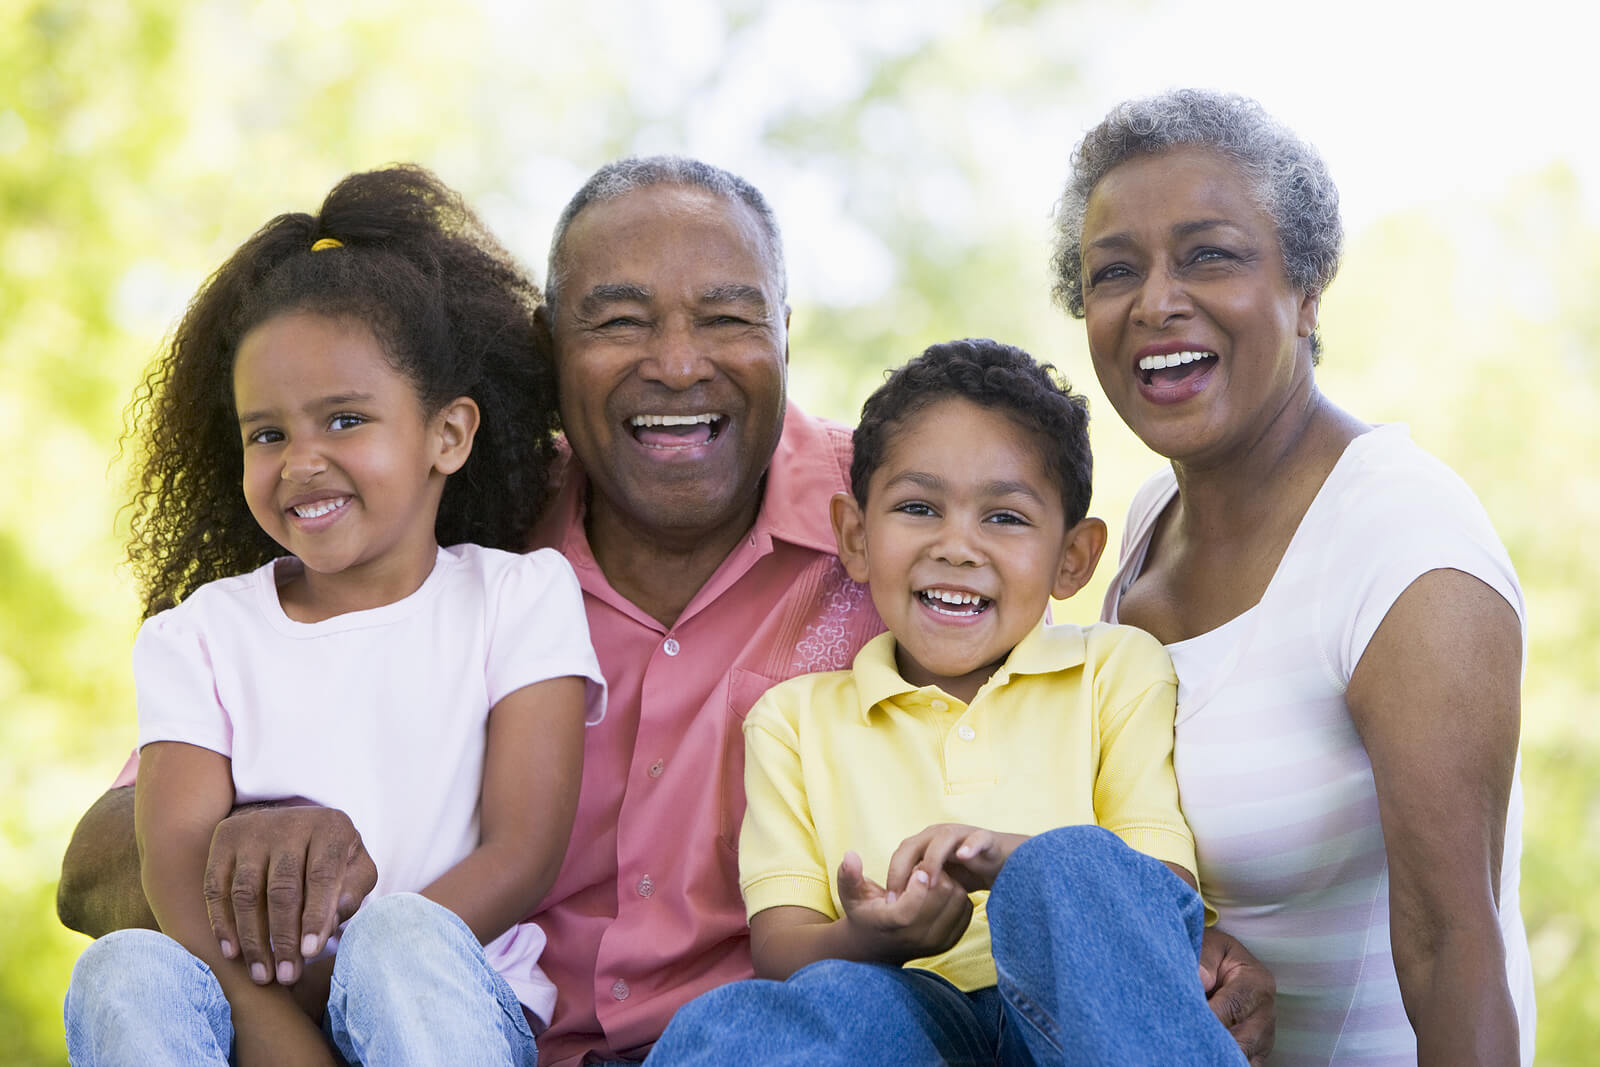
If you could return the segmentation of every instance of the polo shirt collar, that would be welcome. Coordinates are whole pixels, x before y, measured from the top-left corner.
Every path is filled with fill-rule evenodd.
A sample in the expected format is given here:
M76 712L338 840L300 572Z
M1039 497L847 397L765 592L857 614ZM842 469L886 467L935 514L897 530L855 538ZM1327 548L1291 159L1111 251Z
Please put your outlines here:
M1008 683L1014 676L1057 672L1080 666L1086 659L1086 644L1083 628L1073 624L1050 624L1042 620L1022 640L979 691L975 700ZM895 645L892 633L883 633L868 642L858 653L852 665L853 676L863 721L870 721L870 713L879 704L919 690L901 676L895 662Z

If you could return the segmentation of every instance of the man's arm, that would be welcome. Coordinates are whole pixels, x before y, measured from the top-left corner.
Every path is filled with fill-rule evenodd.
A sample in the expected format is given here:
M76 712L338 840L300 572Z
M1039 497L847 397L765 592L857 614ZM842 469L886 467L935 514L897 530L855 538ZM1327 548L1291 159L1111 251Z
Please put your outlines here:
M139 858L134 829L134 787L112 788L95 801L79 821L64 854L57 894L57 914L66 927L96 938L120 928L158 928L141 886Z
M377 871L350 819L341 811L316 806L248 806L239 808L216 828L206 869L204 888L213 929L229 957L242 955L247 966L259 965L290 983L299 979L303 956L315 956L338 923L350 917L376 883ZM108 790L80 820L65 854L57 898L58 915L65 926L94 937L125 928L158 928L142 888L134 824L134 788L124 787Z

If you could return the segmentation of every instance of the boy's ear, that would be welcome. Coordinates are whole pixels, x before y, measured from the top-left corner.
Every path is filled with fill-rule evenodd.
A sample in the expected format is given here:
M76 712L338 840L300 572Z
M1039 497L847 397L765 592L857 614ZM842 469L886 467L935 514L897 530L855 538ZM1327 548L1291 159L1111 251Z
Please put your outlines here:
M1065 537L1059 567L1051 595L1056 599L1065 601L1090 581L1108 541L1107 527L1100 518L1087 517L1068 530Z
M852 580L865 584L868 579L868 569L865 523L861 509L852 494L845 492L837 492L830 498L830 514L840 560Z
M468 396L461 396L451 401L435 415L432 424L436 436L434 469L445 475L453 474L463 466L470 454L477 429L480 423L480 413L477 403Z

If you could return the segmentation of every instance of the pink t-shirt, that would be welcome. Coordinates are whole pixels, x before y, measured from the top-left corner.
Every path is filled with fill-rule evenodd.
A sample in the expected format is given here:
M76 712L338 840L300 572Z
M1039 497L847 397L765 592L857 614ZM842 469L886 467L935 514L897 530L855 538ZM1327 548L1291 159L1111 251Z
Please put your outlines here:
M541 1064L565 1067L592 1050L604 1058L641 1057L680 1005L707 989L753 975L735 848L744 809L742 720L753 703L770 685L802 673L847 668L860 646L883 629L864 587L850 581L836 558L827 500L848 486L849 430L807 416L790 405L754 527L668 629L614 591L590 552L583 525L586 482L573 464L534 541L560 549L578 573L593 638L610 688L606 721L587 732L582 793L573 836L558 881L535 917L550 939L541 964L560 990L553 1026L539 1038Z
M275 577L300 563L288 556L251 573L206 584L178 606L146 620L133 649L141 744L179 740L229 756L237 803L298 798L349 813L380 873L374 894L421 890L470 853L479 843L478 809L489 710L508 693L546 679L572 675L586 677L588 722L600 722L605 710L605 685L587 633L578 585L568 564L553 550L523 555L464 545L439 550L434 568L418 591L397 602L308 624L291 620L282 611ZM548 1021L556 991L537 966L545 936L533 923L521 923L485 947L489 960L533 1012Z

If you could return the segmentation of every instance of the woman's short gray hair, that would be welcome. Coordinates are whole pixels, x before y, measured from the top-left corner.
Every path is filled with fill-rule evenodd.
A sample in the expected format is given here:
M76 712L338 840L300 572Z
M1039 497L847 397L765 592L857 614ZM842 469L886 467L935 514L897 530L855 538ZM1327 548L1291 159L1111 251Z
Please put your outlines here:
M1213 149L1236 162L1250 183L1255 200L1274 221L1289 281L1303 293L1322 293L1332 281L1338 269L1343 239L1337 190L1318 151L1268 114L1253 98L1207 90L1181 89L1150 97L1121 103L1084 137L1073 153L1069 181L1056 209L1053 266L1055 299L1074 317L1083 318L1082 239L1087 204L1092 191L1109 171L1131 158L1184 145ZM1312 334L1312 354L1320 352L1320 338Z

